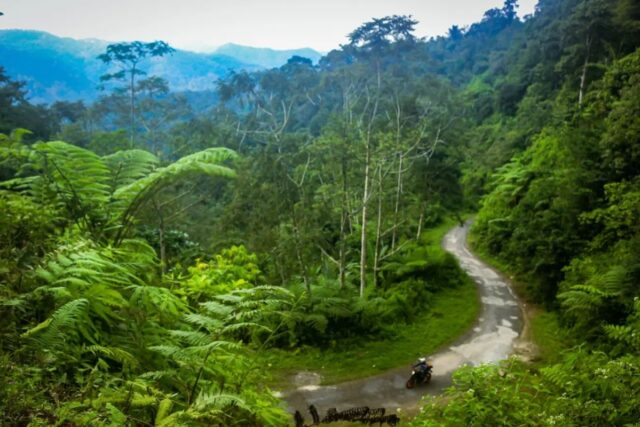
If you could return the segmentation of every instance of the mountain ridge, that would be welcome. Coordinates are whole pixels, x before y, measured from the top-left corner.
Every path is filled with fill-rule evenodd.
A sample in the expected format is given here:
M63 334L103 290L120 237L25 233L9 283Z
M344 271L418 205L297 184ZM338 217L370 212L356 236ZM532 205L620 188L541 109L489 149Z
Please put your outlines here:
M35 103L49 103L58 100L80 100L91 101L100 95L98 88L101 76L110 69L97 58L111 42L94 38L80 39L59 36L44 31L17 29L0 29L0 64L11 78L25 82L29 99ZM216 81L231 72L240 70L253 71L281 66L293 55L306 56L317 62L321 54L309 48L286 50L279 50L268 48L257 48L229 43L220 47L211 53L202 53L178 49L171 56L151 59L144 66L145 71L165 78L169 83L170 88L175 91L203 91L215 88Z

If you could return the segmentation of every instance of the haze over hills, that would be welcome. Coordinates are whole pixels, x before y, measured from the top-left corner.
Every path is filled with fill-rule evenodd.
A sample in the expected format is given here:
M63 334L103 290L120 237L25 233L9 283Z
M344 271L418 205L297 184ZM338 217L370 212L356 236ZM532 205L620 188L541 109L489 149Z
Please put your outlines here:
M47 103L56 100L92 100L100 94L98 88L100 76L107 72L108 68L97 58L110 42L94 39L76 39L56 36L46 32L27 30L0 30L0 64L12 78L26 82L30 101L37 103ZM293 55L305 56L316 62L322 54L311 49L285 50L276 50L265 48L256 48L231 44L227 44L212 53L199 53L182 50L178 50L171 56L149 60L146 65L146 71L167 79L172 90L177 91L196 91L209 90L215 88L215 81L232 71L239 70L254 71L263 68L277 67L285 63Z
M295 49L289 50L276 50L269 48L259 48L229 43L219 47L215 51L216 54L225 55L246 63L259 65L266 68L271 68L278 67L285 63L290 58L295 55L311 59L316 64L323 54L310 48Z

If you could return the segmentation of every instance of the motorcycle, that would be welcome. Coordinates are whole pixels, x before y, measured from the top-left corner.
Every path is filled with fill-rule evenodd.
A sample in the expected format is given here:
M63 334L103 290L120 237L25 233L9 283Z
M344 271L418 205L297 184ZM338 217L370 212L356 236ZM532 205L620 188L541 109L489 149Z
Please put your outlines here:
M406 389L413 389L416 385L423 384L427 384L431 381L433 367L430 363L425 363L414 366L412 371L411 376L406 383Z

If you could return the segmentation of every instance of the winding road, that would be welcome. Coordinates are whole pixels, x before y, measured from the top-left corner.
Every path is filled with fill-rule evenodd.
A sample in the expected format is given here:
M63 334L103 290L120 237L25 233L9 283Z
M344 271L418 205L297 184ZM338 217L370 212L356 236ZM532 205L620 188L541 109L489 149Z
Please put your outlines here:
M307 407L312 404L322 413L331 408L341 410L361 406L368 406L372 408L386 408L387 413L399 410L411 413L417 411L422 396L426 394L438 394L451 384L451 374L460 366L497 362L508 357L513 351L517 340L523 328L523 316L520 304L506 279L473 255L466 247L466 239L469 227L468 223L461 227L457 227L449 231L443 240L443 247L458 259L461 267L471 276L478 286L478 292L482 303L480 315L472 329L458 339L451 345L432 355L425 355L431 360L434 367L432 382L428 385L409 390L404 387L409 374L409 366L401 367L376 376L329 386L319 386L320 377L312 373L299 373L293 381L297 388L282 395L292 413L296 410L306 413Z

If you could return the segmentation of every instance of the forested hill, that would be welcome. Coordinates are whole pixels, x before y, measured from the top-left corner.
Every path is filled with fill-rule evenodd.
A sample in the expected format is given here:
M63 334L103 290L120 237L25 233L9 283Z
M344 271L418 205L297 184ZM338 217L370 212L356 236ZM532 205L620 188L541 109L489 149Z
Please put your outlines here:
M105 49L109 42L93 39L81 40L59 37L45 32L21 30L0 30L0 66L4 67L8 75L15 79L25 81L30 101L36 103L51 103L57 101L94 101L99 95L100 76L108 70L97 58ZM149 64L146 71L164 76L173 91L202 91L214 89L217 80L227 75L230 71L245 70L249 71L282 66L291 56L298 55L308 57L317 61L320 54L311 49L287 50L277 50L236 45L226 45L209 54L178 50L169 58L158 58Z
M349 365L353 376L377 372L362 349L372 342L389 342L445 315L464 318L475 294L454 259L442 252L437 236L465 212L478 212L472 233L474 249L518 280L522 297L546 311L531 322L541 355L531 365L514 359L501 365L461 369L443 399L434 398L412 422L413 426L512 425L628 426L640 420L640 263L640 4L633 0L540 0L533 17L518 19L516 0L509 0L467 28L452 27L446 36L424 41L415 35L415 21L406 16L379 17L354 29L347 44L314 61L295 55L279 68L235 71L217 83L215 94L201 93L196 102L171 91L162 69L139 73L138 64L172 60L171 47L162 42L109 45L91 66L104 67L105 92L92 104L61 102L36 107L27 100L23 84L0 71L0 284L0 365L2 422L12 424L281 426L291 419L265 384L290 374L285 368L325 370L338 379L348 360L362 360L362 366ZM412 348L404 355L384 351L386 367L411 363L421 349ZM440 324L440 343L451 341L457 328ZM461 303L441 306L447 298Z

